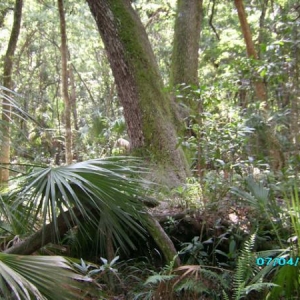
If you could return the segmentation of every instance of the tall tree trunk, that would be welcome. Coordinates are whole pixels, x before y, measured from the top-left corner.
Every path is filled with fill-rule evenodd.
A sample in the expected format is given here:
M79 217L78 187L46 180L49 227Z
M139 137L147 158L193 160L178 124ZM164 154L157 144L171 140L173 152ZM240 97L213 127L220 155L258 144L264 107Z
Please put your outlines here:
M67 64L68 60L68 52L67 45L66 26L64 9L63 0L58 0L58 7L60 19L61 44L61 49L62 71L62 92L65 105L65 131L66 129L65 138L65 143L66 163L71 164L73 159L72 154L72 143L71 120L71 105L68 90L68 68Z
M299 117L300 113L299 112L299 97L296 96L299 95L300 69L300 48L299 43L296 47L296 45L292 48L292 52L291 54L295 62L293 65L293 68L291 74L292 81L291 94L291 99L290 103L291 109L291 131L292 141L296 147L298 147L300 143ZM292 40L296 41L300 41L300 35L299 31L296 26L294 27Z
M22 14L23 0L16 0L14 10L14 18L12 30L8 46L4 60L3 82L3 86L11 90L12 90L12 81L13 61L18 39L20 31ZM7 168L10 161L10 147L11 137L10 133L11 111L11 107L8 101L3 97L2 104L2 117L3 125L2 129L3 137L1 143L2 143L0 157L0 163L6 165L6 168L0 168L0 179L1 183L7 183L9 176L9 171ZM3 91L8 97L10 96L9 92Z
M173 47L170 80L170 84L174 89L178 89L180 84L185 84L180 91L182 96L181 101L184 101L185 106L174 105L176 112L180 119L185 119L185 122L180 122L179 132L183 131L185 136L191 137L192 134L197 136L200 141L200 134L201 133L194 133L191 128L193 124L197 123L200 127L201 120L202 106L200 102L196 102L191 92L191 89L186 89L185 86L195 87L199 85L198 80L198 57L202 17L202 12L203 0L177 0L177 10L175 22ZM201 159L202 151L200 142L198 144L198 160L197 167L199 178L202 174L203 164ZM200 117L197 119L191 119L189 115L196 115ZM189 129L181 128L185 124ZM188 153L187 153L187 157L192 155ZM182 107L189 107L187 109ZM194 159L194 152L192 156Z
M261 1L261 13L259 21L259 29L258 42L260 46L264 41L265 33L265 23L266 13L268 5L269 0L265 0ZM258 58L260 58L260 50L258 53Z
M285 161L284 156L280 143L272 129L266 124L262 131L261 129L256 131L259 140L264 141L259 143L260 146L260 150L267 148L267 152L270 160L270 166L273 171L277 171L282 169L285 165ZM258 56L253 43L250 27L247 21L247 18L243 3L243 0L234 0L237 9L241 27L244 38L246 44L246 48L248 57L258 60ZM267 100L266 86L264 84L262 80L259 79L254 82L256 95L258 99L264 103L260 111L263 117L265 122L267 122L267 118L266 109L268 105Z
M175 121L172 111L170 97L163 92L163 84L153 52L144 28L137 14L133 9L129 0L87 0L106 48L108 56L117 87L119 97L124 110L124 114L131 143L131 147L135 154L150 158L155 167L155 179L170 186L175 186L183 182L189 173L187 162L181 148L176 147L177 139Z
M71 89L70 99L72 110L73 119L74 123L74 127L77 132L79 130L78 121L77 109L76 92L75 80L74 75L73 68L71 65L69 69L69 74Z
M234 0L235 5L237 9L239 19L246 46L246 49L248 57L257 60L258 56L252 39L252 36L249 24L248 25L247 17L243 3L243 0ZM257 80L254 82L256 95L258 99L262 101L266 101L267 97L266 88L262 80Z
M174 36L172 58L170 82L171 86L175 86L182 83L198 86L198 56L200 37L202 14L202 0L177 0L177 9L174 32Z

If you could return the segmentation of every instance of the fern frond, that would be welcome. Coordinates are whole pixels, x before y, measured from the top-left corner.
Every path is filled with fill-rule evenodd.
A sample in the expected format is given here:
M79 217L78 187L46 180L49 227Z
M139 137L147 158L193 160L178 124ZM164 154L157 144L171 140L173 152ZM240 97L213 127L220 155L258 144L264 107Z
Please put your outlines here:
M250 293L251 291L255 291L259 292L267 288L277 287L278 285L273 283L263 282L259 283L252 284L244 288L244 294L246 295Z
M192 279L188 279L183 281L182 281L178 284L174 290L176 292L181 292L188 293L186 292L193 293L198 294L198 295L202 293L208 293L210 292L210 288L206 286L205 285L205 284L201 282L198 282Z
M178 277L175 275L166 275L156 274L151 276L146 280L145 285L152 284L160 284L158 283L169 281L175 278L176 277Z
M255 265L253 250L255 244L256 234L252 234L249 240L245 242L244 248L241 252L241 254L238 260L236 271L233 282L234 290L234 298L236 299L240 299L241 297L245 292L245 288L250 279L255 275L255 269L258 269Z
M223 299L225 300L229 300L229 297L225 291L223 289L222 293L223 295Z

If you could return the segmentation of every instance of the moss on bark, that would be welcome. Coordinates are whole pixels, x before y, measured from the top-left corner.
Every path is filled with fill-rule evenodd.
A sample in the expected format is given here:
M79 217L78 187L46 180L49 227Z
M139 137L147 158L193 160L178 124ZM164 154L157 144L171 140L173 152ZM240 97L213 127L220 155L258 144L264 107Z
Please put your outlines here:
M185 181L186 176L189 175L189 169L182 149L176 147L177 137L171 105L171 99L163 90L163 82L159 72L158 66L145 30L138 16L131 6L130 1L126 0L105 0L97 1L87 0L95 19L107 50L108 56L117 85L119 97L124 108L124 114L128 129L128 132L134 151L144 157L148 158L154 167L160 181L170 186L175 186Z

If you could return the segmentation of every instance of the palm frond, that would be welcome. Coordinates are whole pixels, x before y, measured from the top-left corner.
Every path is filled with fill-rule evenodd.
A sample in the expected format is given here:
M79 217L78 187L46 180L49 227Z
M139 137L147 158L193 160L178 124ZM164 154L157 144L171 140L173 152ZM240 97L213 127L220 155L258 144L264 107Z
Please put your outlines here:
M232 193L236 195L249 204L254 208L261 210L265 213L266 210L268 205L269 193L269 189L265 188L261 183L257 182L251 177L250 177L246 179L246 186L249 191L249 192L244 191L240 189L233 187L231 190Z
M280 232L278 228L278 222L281 222L280 213L281 209L276 202L275 198L270 196L270 189L263 186L262 182L256 182L251 175L246 180L246 186L249 192L244 191L238 188L232 188L231 192L241 198L242 201L245 201L258 211L261 215L265 217L268 223L270 223L275 233L277 238L277 242L278 242L281 248L283 248L282 241L280 236Z
M224 279L224 270L217 267L212 266L192 265L187 265L178 267L173 271L176 273L182 273L176 280L173 285L173 289L178 292L182 290L184 291L193 293L199 296L202 293L213 295L214 293L218 293L219 288L228 289L228 283ZM214 286L214 291L211 291L211 286ZM219 274L222 270L223 274Z
M13 198L6 193L2 193L0 196L0 228L4 230L8 234L15 236L24 234L25 232L29 232L27 225L26 227L27 222L24 222L24 218L28 213L27 208L23 204L16 206Z
M54 225L56 236L59 237L59 232L57 224L57 219L59 214L64 215L66 211L70 212L72 223L66 217L65 219L71 229L76 223L81 229L84 228L83 223L75 214L73 208L79 210L85 222L105 232L108 227L112 233L113 239L124 248L128 245L134 248L134 244L129 237L128 232L135 233L136 236L143 236L144 230L141 224L143 224L144 205L137 197L140 193L140 187L143 182L137 176L147 170L137 164L141 163L135 159L126 157L112 157L114 158L96 159L87 161L68 166L41 168L34 169L31 173L25 176L19 189L13 192L11 196L15 198L14 204L17 209L21 204L26 205L28 212L25 222L30 223L32 227L40 223L40 218L44 227L50 220ZM36 212L32 218L32 211Z
M17 299L42 299L77 299L83 296L83 283L87 281L91 282L91 280L75 273L68 264L67 260L61 257L55 256L48 257L44 256L23 256L0 253L0 294L8 299L12 296Z
M6 107L10 107L11 111L10 113L18 118L20 118L24 120L29 119L34 122L37 123L35 119L22 109L20 105L12 96L17 97L21 97L21 95L1 85L0 86L0 99L3 99L6 103ZM8 123L1 120L0 121L0 125L10 125ZM6 113L7 109L2 112ZM12 121L11 117L9 121Z

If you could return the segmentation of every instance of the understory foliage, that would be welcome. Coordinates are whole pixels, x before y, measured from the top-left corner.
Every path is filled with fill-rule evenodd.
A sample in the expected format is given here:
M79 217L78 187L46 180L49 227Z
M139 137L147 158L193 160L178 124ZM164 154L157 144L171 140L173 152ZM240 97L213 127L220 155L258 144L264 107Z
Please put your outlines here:
M78 274L79 265L59 256L33 256L15 255L20 251L26 251L30 254L38 250L50 241L58 243L55 250L55 245L46 246L42 252L49 253L59 252L64 253L62 240L65 233L71 232L76 236L79 232L85 236L85 240L95 244L98 254L101 248L102 253L109 255L108 249L103 249L103 245L111 244L110 252L119 247L126 253L129 249L136 249L134 239L143 239L145 235L144 227L146 223L143 218L145 211L144 205L138 198L141 194L141 185L148 183L139 176L147 171L136 158L113 157L109 158L89 160L68 166L51 167L40 165L32 165L28 172L15 177L10 184L10 188L2 189L0 197L0 227L1 237L0 244L2 251L0 257L0 296L6 299L72 299L83 298L88 294L101 294L103 289L101 285L97 287L94 280L90 277ZM6 98L17 111L16 115L22 118L21 111L11 97ZM97 271L105 273L108 261L102 258L103 266ZM112 269L115 260L111 261L108 270ZM78 244L79 250L78 254L84 255ZM95 270L90 274L97 274Z
M72 230L76 244L76 234L84 234L86 242L97 244L94 255L89 248L89 258L95 258L97 253L109 254L103 246L112 243L112 249L119 247L126 253L129 249L136 249L134 240L144 238L145 233L143 216L145 212L142 203L138 200L140 181L137 176L146 171L140 166L134 166L137 162L128 158L114 157L116 158L87 161L72 165L53 168L34 167L31 172L16 179L16 188L10 193L2 195L0 205L1 221L1 246L3 250L10 252L24 242L29 234L39 230L41 234L40 239L49 241L49 234L58 243L57 247L45 247L44 253L58 252L63 248L63 244L59 245L63 238L60 234L61 226L60 220L62 216L68 228L65 232ZM80 284L92 280L76 274L74 267L64 259L60 257L28 256L30 257L2 253L0 258L1 262L1 280L0 293L4 296L12 294L19 299L31 299L31 296L42 299L74 299L74 294L81 296L88 287ZM79 255L85 255L79 243L77 246ZM50 221L52 225L50 232L47 225ZM7 244L6 239L10 240L13 236L15 238ZM107 270L101 267L98 272ZM48 282L52 276L51 282L52 286ZM30 243L26 247L31 248ZM107 263L106 259L101 260ZM114 261L109 263L113 265Z

